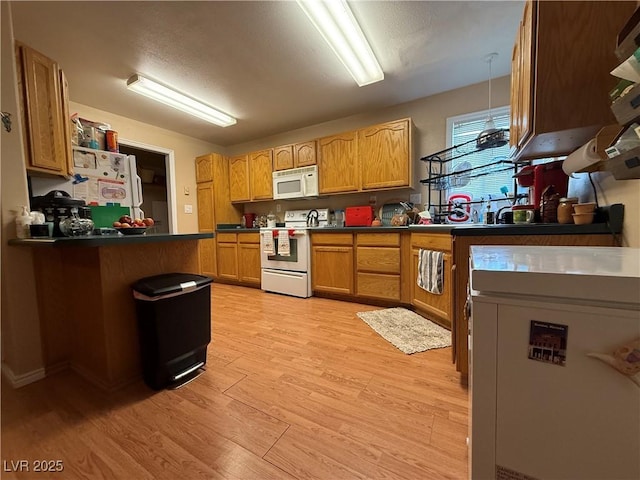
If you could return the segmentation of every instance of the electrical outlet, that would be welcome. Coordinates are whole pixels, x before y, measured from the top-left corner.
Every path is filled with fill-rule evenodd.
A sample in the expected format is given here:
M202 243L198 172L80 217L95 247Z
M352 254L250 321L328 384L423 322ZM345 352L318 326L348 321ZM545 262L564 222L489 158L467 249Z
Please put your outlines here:
M276 213L281 213L282 208L281 205L282 204L276 204Z
M369 204L371 205L375 205L377 202L377 197L374 195L370 195L369 200Z
M193 206L190 204L185 204L184 207L184 213L187 214L192 214L193 212Z
M421 194L419 193L415 194L411 194L410 197L410 202L415 205L420 204L421 204Z

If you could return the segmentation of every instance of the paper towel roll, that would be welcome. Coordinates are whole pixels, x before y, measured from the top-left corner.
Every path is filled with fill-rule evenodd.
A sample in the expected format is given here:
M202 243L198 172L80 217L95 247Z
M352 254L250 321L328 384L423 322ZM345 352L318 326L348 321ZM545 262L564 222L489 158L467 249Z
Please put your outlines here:
M575 151L567 156L562 165L563 171L568 175L572 174L600 161L600 157L596 152L596 143L595 139L591 139L591 140Z

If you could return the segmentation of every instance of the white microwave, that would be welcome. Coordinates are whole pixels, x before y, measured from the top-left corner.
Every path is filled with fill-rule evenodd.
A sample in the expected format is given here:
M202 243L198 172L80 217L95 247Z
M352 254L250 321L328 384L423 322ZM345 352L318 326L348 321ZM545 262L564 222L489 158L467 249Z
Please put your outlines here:
M310 197L318 197L318 182L317 165L312 166L278 171L272 172L273 180L273 195L275 200L282 199L290 199Z

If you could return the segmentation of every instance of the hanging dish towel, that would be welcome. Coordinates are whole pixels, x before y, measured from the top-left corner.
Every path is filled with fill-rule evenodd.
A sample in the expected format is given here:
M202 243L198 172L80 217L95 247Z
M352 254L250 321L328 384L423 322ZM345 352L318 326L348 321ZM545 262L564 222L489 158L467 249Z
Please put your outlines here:
M275 255L273 234L271 230L267 230L269 231L264 231L260 232L262 237L262 244L263 252L268 255Z
M289 234L288 230L278 230L278 255L283 256L290 256L290 247Z
M444 256L443 252L419 249L419 256L418 271L417 282L418 286L433 294L442 294L443 286L443 264Z

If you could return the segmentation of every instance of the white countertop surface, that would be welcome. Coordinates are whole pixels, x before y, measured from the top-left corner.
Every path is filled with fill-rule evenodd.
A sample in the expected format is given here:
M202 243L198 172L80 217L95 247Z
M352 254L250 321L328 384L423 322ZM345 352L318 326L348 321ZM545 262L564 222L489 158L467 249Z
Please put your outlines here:
M471 284L473 290L485 293L508 294L513 295L558 297L576 300L581 299L592 301L627 304L626 308L640 309L640 249L621 247L531 246L471 246Z

